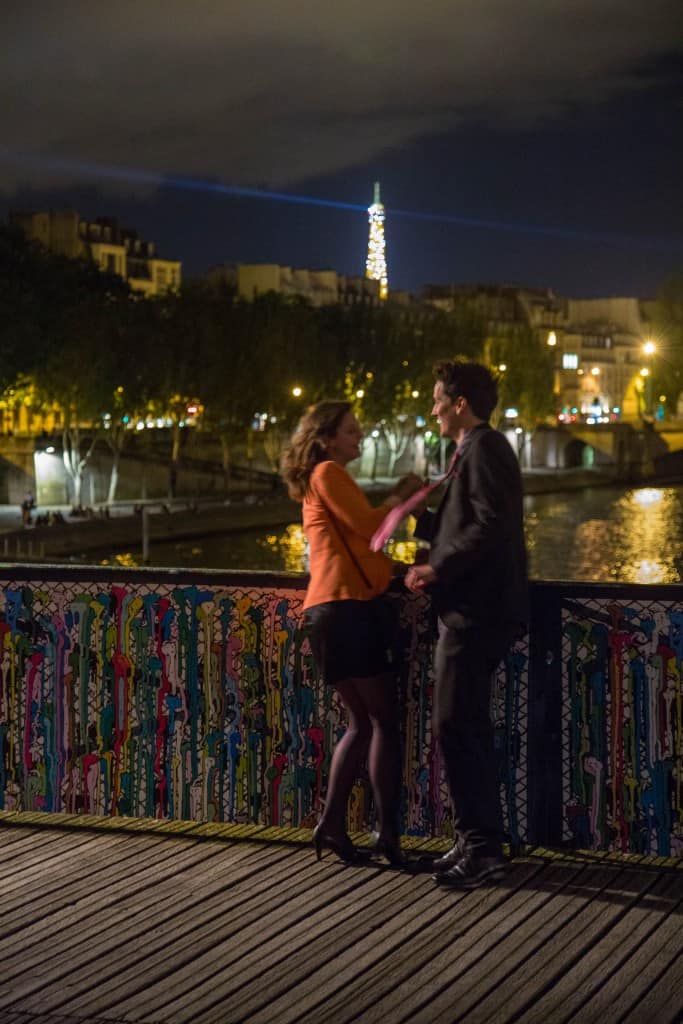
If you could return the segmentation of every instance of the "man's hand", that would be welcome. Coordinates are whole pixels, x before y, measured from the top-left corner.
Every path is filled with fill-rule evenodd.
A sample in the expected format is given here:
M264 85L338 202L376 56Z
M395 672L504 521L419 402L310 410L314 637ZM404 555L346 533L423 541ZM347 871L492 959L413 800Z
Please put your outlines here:
M412 565L407 572L404 581L406 588L412 592L417 593L424 591L429 586L437 582L438 578L433 568L427 564L421 565Z

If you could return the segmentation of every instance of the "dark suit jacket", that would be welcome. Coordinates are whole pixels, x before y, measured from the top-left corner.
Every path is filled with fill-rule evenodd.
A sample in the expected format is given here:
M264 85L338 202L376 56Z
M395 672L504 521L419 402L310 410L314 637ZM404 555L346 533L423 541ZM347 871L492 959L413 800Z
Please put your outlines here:
M415 536L431 543L429 562L437 573L438 581L430 590L437 614L446 625L452 628L474 625L523 627L528 619L527 560L523 529L522 480L518 460L506 438L487 424L480 424L468 433L456 464L456 475L448 480L442 501L435 512L428 511L418 518Z

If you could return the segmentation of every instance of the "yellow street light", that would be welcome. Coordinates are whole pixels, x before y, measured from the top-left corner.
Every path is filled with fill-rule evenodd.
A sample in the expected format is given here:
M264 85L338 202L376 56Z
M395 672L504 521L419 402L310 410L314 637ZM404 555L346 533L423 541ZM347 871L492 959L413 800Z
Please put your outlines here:
M293 397L298 398L303 394L303 390L299 385L292 387L291 392Z
M501 363L498 367L499 372L503 373L507 370L507 366L505 363Z
M643 367L640 371L640 375L645 378L649 376L650 372L649 368Z
M362 399L364 397L365 391L362 389L358 389L355 393L355 395L358 399Z
M550 331L547 338L547 346L554 347L557 343L557 339L555 331Z
M654 355L656 351L656 345L654 341L649 340L644 343L643 348L643 353L649 356Z
M413 390L411 393L411 397L415 398L419 397L420 392L418 391L420 390Z
M591 369L591 374L597 377L600 373L600 368L596 366Z

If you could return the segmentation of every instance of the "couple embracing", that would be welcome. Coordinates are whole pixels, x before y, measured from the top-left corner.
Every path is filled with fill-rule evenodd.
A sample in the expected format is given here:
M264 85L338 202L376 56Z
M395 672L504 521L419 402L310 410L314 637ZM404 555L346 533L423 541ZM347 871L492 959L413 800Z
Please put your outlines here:
M500 877L503 871L503 829L489 708L493 672L515 638L523 631L527 617L527 584L521 477L517 458L505 437L488 424L497 400L496 382L487 368L476 363L444 362L435 367L433 415L438 419L440 434L458 444L443 484L443 495L436 511L427 510L422 481L413 474L403 478L381 506L372 507L345 467L359 455L362 433L349 402L320 402L303 416L283 457L282 473L291 497L303 503L303 525L309 546L310 581L304 603L306 631L323 681L337 690L348 715L348 728L333 750L324 809L313 836L318 858L326 847L346 862L359 862L368 852L352 844L346 828L347 800L366 758L377 817L370 852L397 867L406 864L400 845L399 814L401 759L396 679L387 654L384 594L392 577L391 561L377 546L386 516L391 524L417 502L415 536L430 543L428 562L409 567L404 582L409 591L429 593L438 617L432 732L440 746L453 807L454 847L430 865L438 884L470 887Z

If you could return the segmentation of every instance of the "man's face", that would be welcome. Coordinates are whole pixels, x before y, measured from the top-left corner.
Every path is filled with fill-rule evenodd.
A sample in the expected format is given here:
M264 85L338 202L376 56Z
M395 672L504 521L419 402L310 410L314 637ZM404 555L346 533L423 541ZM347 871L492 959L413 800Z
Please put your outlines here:
M434 386L433 397L434 401L432 415L436 417L439 425L439 430L442 437L456 438L463 425L462 416L464 401L460 396L453 400L445 393L443 381L437 381Z

